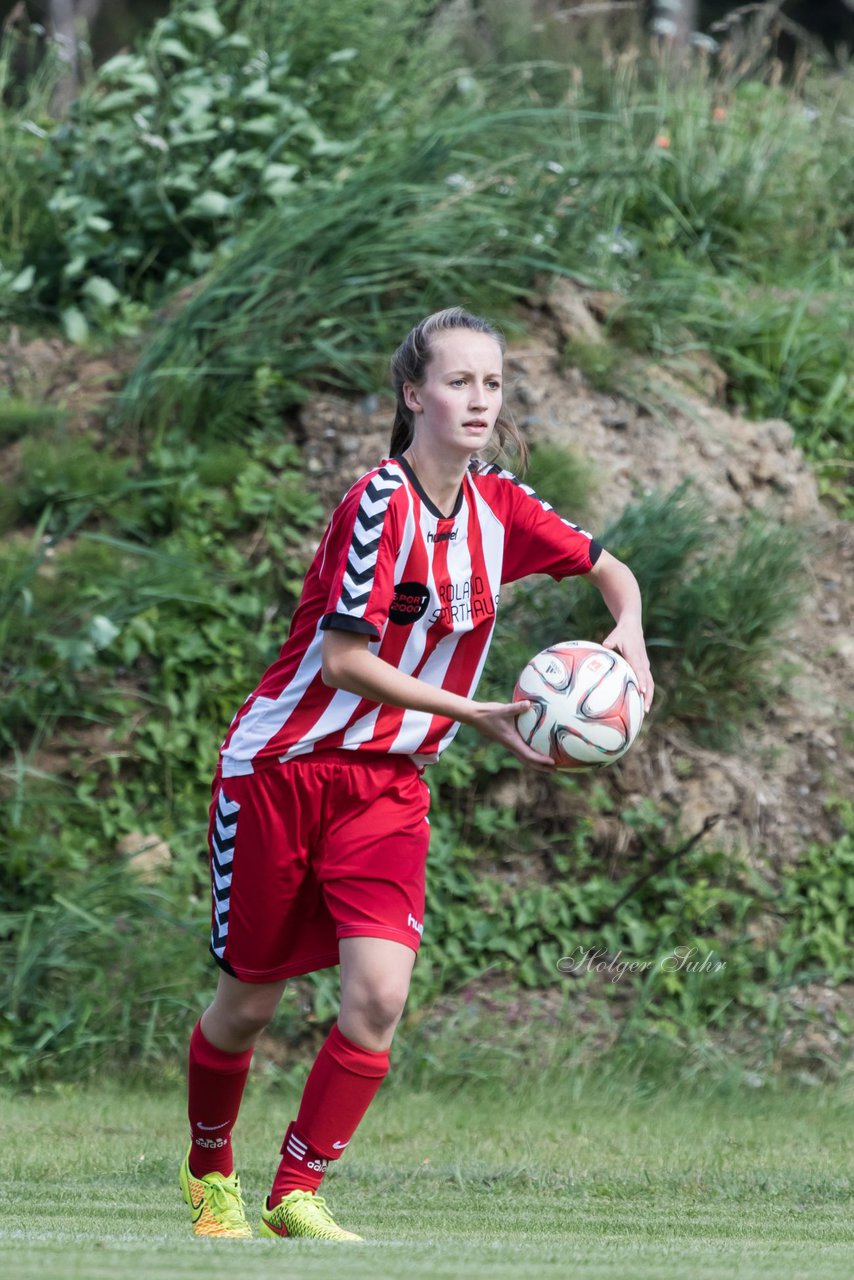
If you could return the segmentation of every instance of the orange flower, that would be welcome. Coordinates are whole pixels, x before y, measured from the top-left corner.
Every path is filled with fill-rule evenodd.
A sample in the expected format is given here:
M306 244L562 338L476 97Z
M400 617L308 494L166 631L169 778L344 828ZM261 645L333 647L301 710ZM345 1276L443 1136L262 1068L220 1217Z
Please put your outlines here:
M655 146L662 149L669 149L670 145L670 138L664 134L659 134L655 139Z
M727 110L722 106L715 106L712 112L712 118L716 121L721 122L726 120L727 116Z

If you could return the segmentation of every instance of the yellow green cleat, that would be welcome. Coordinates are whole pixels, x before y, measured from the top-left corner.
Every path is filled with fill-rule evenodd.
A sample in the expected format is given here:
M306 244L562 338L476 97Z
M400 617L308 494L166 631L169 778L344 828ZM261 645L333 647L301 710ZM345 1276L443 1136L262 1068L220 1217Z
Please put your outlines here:
M180 1169L179 1180L184 1199L190 1209L194 1235L212 1237L252 1238L252 1230L246 1218L238 1175L234 1173L228 1176L215 1172L197 1178L190 1172L189 1159L192 1145Z
M362 1242L362 1237L344 1230L335 1223L323 1197L304 1190L294 1190L284 1197L274 1208L262 1207L261 1235L275 1237L312 1238L335 1241Z

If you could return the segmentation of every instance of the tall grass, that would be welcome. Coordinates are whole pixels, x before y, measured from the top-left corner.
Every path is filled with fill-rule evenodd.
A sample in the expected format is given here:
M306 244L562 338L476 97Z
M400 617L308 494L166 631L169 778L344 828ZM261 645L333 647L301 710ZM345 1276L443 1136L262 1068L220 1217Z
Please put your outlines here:
M528 157L515 153L489 164L470 149L491 125L496 144L517 140L526 118L518 113L486 121L469 111L411 136L395 138L335 184L307 195L250 231L227 263L162 327L135 370L123 394L123 415L149 432L161 432L178 412L190 433L243 430L252 413L252 387L260 369L273 373L267 383L285 407L322 385L344 389L373 388L384 379L384 359L418 315L452 301L507 313L538 270L557 269L555 253L539 228L544 220L533 184L524 175Z
M624 296L613 316L615 335L662 358L695 344L708 346L729 374L731 399L755 414L789 416L811 452L834 451L850 440L851 382L845 377L845 303L854 275L854 261L847 243L849 213L838 197L848 187L843 156L850 139L845 86L814 110L800 93L712 75L706 62L677 80L629 53L613 60L604 86L551 64L564 83L563 101L553 103L537 93L537 75L513 78L509 68L471 70L463 93L448 61L436 69L450 96L434 89L430 122L389 109L389 129L377 117L336 175L304 183L288 204L247 229L230 260L211 273L158 331L127 388L123 416L162 425L179 407L195 430L232 430L254 414L258 376L284 407L321 385L364 390L384 380L383 357L424 309L458 300L512 322L517 300L552 275L570 272Z
M0 172L3 176L3 197L0 201L0 288L20 288L19 272L31 248L44 242L52 233L52 221L43 196L46 179L44 157L46 136L51 126L50 100L62 73L56 47L51 41L40 51L35 35L27 35L11 25L4 25L0 40Z
M4 1079L16 1083L55 1075L76 1076L91 1074L107 1060L121 1060L145 1067L183 1049L184 1033L195 1010L194 987L204 982L206 964L203 945L187 945L186 932L202 941L207 907L194 900L177 915L178 898L137 883L122 866L103 869L88 867L84 875L70 876L46 901L19 912L5 912L0 929L0 955L3 959L0 1041L4 1047Z

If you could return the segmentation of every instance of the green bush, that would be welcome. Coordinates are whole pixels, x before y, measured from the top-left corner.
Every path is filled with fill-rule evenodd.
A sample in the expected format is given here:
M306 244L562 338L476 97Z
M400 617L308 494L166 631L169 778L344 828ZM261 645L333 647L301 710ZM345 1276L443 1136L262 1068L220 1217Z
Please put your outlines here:
M33 162L23 155L18 166L31 199L27 233L19 227L16 239L27 249L24 269L0 279L9 313L60 312L68 338L84 341L90 325L133 330L145 312L137 303L149 303L199 277L230 252L240 232L257 222L272 207L288 209L301 184L316 185L337 170L365 132L376 128L375 106L391 114L393 101L408 101L403 91L389 92L398 72L409 93L430 82L426 74L416 75L411 36L422 24L424 5L364 6L337 0L335 14L327 7L312 20L301 5L271 14L267 6L217 6L206 0L183 0L154 25L137 52L117 54L98 69L63 123L47 131L37 125L41 189L34 186Z
M789 975L813 971L821 981L850 982L854 977L854 959L850 941L854 924L854 824L849 813L848 830L828 848L810 843L798 863L783 870L776 909L782 921L778 947L784 972Z
M227 0L216 7L225 22L274 57L286 53L294 75L303 83L307 107L330 135L337 137L363 136L366 128L380 127L384 132L429 110L456 54L447 37L431 20L436 8L435 0L328 0L321 6L308 6L293 0L272 4L265 0Z
M518 815L490 804L487 786L497 760L489 745L464 741L430 778L434 799L426 907L429 937L415 970L409 1009L414 1016L439 997L486 978L511 982L527 993L568 983L587 993L602 1024L622 1016L621 1041L628 1046L659 1033L672 1042L708 1043L709 1036L751 1022L772 1061L784 1035L791 996L805 981L833 982L850 980L850 832L828 850L812 849L802 863L784 870L780 887L709 844L691 845L650 806L618 812L632 838L624 858L604 860L594 838L593 814L610 803L600 791L588 817L579 816L569 832L555 812ZM13 833L27 858L0 873L6 909L0 917L0 1042L4 1049L0 1078L13 1085L82 1077L111 1068L144 1066L149 1076L184 1053L187 1029L215 975L206 948L209 914L202 796L172 867L153 887L111 862L101 814L105 801L78 786L76 795L52 796L29 777L11 808ZM296 1042L335 1016L337 975L324 971L298 983L284 1003L273 1033ZM556 782L580 798L577 780ZM145 829L156 819L151 803Z
M23 442L17 489L17 498L22 516L35 521L46 513L49 533L60 536L90 516L107 513L125 500L129 492L131 463L129 459L116 456L103 449L90 437L56 434L51 437L32 436Z
M286 50L272 58L240 32L229 33L211 4L180 5L172 16L159 20L141 52L117 55L101 67L66 121L51 132L42 160L50 187L46 205L52 219L52 233L33 237L28 250L32 281L27 291L20 278L13 291L30 294L34 304L67 310L66 327L77 337L83 311L95 319L108 317L126 298L152 298L152 282L172 289L207 270L218 247L227 250L238 229L257 219L272 206L286 204L306 174L315 179L348 150L346 142L328 137L305 105L307 85L292 72Z
M593 465L576 449L541 442L533 445L530 450L528 466L524 476L524 482L536 491L538 496L555 508L559 513L577 522L584 522L589 511L591 497L597 486Z
M715 276L696 267L668 268L656 278L638 284L613 315L613 333L625 343L675 363L699 347L711 352L728 377L730 401L752 418L786 417L802 446L813 459L850 453L854 415L854 382L848 368L849 325L841 299L854 278L839 262L830 259L815 270L789 280L786 286L758 284L744 275ZM617 372L610 374L612 388L621 382L620 362L616 352L608 355Z

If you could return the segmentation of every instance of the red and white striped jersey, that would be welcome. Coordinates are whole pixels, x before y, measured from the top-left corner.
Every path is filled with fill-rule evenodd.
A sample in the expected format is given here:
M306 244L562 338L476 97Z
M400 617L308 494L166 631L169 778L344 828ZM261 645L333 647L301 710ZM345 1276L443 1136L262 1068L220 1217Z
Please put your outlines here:
M469 465L452 512L445 517L430 500L405 458L394 456L359 479L337 507L308 572L285 645L233 721L221 751L223 776L244 775L264 766L325 748L404 753L421 763L436 759L459 730L458 722L428 713L381 704L324 684L321 674L322 631L333 628L369 635L369 650L405 673L468 698L474 695L489 649L502 584L539 572L559 578L589 572L602 550L590 535L565 519L508 471L475 460Z

